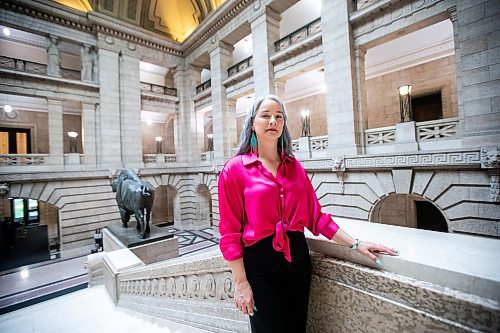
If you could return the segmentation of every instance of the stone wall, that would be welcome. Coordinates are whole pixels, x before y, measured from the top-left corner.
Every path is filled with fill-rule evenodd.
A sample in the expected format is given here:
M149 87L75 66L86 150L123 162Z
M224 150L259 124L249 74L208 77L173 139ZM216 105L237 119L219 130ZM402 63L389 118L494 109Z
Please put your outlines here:
M431 94L429 93L441 92L443 112L443 118L458 117L456 72L455 65L455 56L449 56L444 58L386 74L366 81L367 108L368 128L376 128L390 126L400 122L400 112L399 97L397 92L397 88L403 85L412 84L412 97L416 97Z

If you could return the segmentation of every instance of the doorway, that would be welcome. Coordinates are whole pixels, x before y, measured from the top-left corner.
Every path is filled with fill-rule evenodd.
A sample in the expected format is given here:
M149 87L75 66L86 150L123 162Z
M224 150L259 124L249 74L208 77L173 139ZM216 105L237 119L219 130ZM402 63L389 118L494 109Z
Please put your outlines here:
M10 128L0 127L0 154L31 154L31 142L30 137L31 133L30 129L14 128Z

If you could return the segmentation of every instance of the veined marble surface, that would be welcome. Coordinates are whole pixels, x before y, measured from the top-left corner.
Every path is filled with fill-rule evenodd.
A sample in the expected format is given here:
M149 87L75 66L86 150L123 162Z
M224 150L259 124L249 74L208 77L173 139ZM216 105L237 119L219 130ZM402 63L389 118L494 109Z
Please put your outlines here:
M336 218L336 223L345 231L355 238L365 241L372 241L399 250L400 256L394 257L387 255L377 254L383 264L384 270L484 297L500 302L500 240L489 238L429 231L346 219ZM358 253L328 240L322 236L317 237L306 231L306 236L317 241L309 241L311 250L377 268L376 265Z

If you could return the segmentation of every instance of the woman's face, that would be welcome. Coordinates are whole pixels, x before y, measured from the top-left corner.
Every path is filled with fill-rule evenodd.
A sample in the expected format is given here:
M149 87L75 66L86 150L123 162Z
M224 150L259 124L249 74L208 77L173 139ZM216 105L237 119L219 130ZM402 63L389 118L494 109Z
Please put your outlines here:
M256 113L253 123L252 128L255 132L257 137L257 140L262 143L263 141L272 140L277 141L281 135L283 131L284 127L284 116L283 111L278 103L272 100L266 99L261 104L259 108Z

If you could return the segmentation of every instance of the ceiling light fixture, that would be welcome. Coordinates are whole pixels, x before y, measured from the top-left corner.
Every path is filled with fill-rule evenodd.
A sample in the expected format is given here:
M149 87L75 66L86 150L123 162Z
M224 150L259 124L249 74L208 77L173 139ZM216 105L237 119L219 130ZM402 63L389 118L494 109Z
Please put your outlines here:
M10 113L12 110L12 106L8 104L7 103L4 107L4 111L8 113Z
M8 37L11 35L11 30L9 28L5 27L3 29L3 34Z

